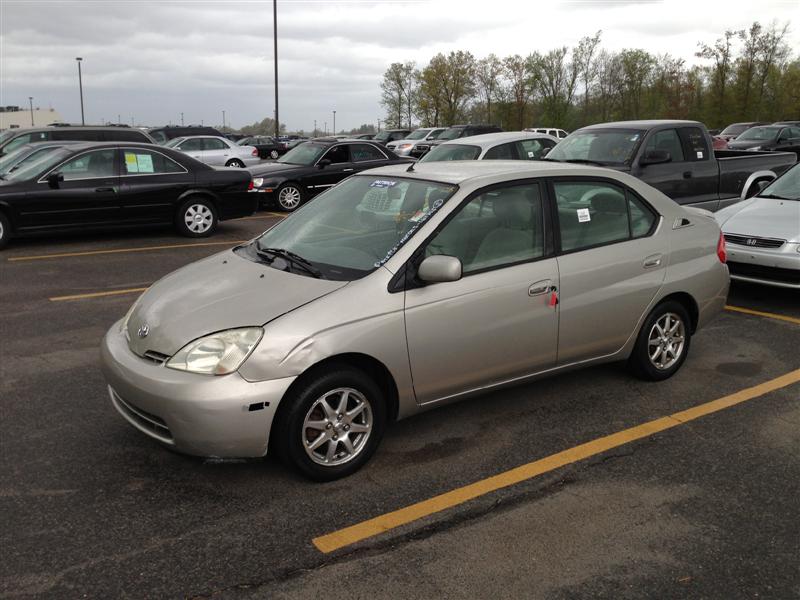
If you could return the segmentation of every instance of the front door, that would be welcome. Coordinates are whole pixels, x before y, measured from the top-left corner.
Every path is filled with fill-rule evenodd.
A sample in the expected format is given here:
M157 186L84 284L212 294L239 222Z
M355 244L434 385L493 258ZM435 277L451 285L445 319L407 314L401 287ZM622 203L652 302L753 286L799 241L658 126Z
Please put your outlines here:
M326 151L316 164L316 170L304 177L307 192L310 197L324 191L350 175L356 170L351 160L349 148L348 144L337 144ZM331 161L323 166L320 161Z
M424 255L443 254L457 257L462 261L463 275L460 281L432 284L406 291L406 332L415 393L419 403L430 402L524 376L553 367L556 360L558 323L558 306L552 302L553 292L559 285L558 263L546 249L544 207L540 186L537 182L489 188L459 208L454 216L426 244Z

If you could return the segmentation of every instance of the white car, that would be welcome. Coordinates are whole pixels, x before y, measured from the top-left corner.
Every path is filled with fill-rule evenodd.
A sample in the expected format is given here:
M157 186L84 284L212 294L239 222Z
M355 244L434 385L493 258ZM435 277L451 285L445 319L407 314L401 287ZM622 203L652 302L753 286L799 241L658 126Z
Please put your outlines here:
M418 143L435 139L447 128L419 128L414 131L404 139L394 141L387 143L387 148L399 156L409 156L412 150Z
M714 215L723 231L731 279L785 288L800 289L800 163L787 171L755 196L717 211Z
M487 160L491 159L510 160L538 160L544 157L559 141L552 136L524 131L517 132L507 132L491 133L455 139L433 147L430 151L421 158L419 162L430 162L460 160Z
M560 140L570 135L565 130L556 128L538 127L534 127L532 128L526 128L523 130L535 133L541 133L553 136Z
M253 146L240 146L224 137L218 136L186 136L170 140L165 146L175 148L202 162L211 166L221 166L243 168L261 163L257 148Z

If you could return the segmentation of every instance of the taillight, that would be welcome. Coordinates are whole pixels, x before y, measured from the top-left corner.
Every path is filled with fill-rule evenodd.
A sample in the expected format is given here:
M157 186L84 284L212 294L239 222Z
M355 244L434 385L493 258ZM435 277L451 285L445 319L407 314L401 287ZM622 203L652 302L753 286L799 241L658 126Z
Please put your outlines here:
M258 150L255 148L254 148L251 154L252 156L257 157L258 155Z
M251 180L249 183L248 187L248 191L252 191L254 188L254 182Z
M727 257L725 246L725 241L724 236L722 232L720 232L717 248L717 255L721 263L726 263Z

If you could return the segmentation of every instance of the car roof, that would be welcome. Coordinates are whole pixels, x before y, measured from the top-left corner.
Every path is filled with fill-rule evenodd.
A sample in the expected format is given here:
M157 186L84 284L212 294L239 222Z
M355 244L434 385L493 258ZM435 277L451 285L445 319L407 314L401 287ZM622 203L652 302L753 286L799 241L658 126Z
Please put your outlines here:
M173 150L157 144L140 142L116 141L107 141L103 142L93 141L77 141L67 144L63 144L63 146L70 150L81 151L86 149L110 147L138 147L159 150Z
M443 142L441 146L464 144L475 145L479 146L483 149L491 147L499 143L528 139L546 139L558 142L558 139L549 135L540 133L523 131L518 131L514 132L497 132L464 137Z
M444 161L422 162L392 165L371 169L355 176L394 176L454 184L462 184L468 181L478 181L482 179L492 179L500 175L511 175L535 177L570 175L586 175L593 174L607 176L614 176L616 172L608 169L584 165L556 162L509 160L492 160L488 161L467 160L463 161ZM409 171L409 165L413 165L413 170Z
M688 120L674 120L664 119L662 120L635 120L612 122L595 124L580 128L584 130L599 129L652 128L664 126L702 126L701 122Z

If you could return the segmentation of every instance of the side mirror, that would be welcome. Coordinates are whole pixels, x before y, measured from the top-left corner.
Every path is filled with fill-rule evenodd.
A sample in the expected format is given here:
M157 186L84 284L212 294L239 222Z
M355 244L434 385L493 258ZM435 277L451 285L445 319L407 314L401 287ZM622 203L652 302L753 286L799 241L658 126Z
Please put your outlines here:
M420 280L427 283L437 283L457 281L462 278L462 265L460 260L456 257L444 255L435 255L425 258L419 266L417 274Z
M545 147L542 151L540 155L540 158L544 158L545 157L549 154L552 149L553 148Z
M331 164L331 160L329 159L322 159L317 163L317 167L320 169L324 169L325 168Z
M671 155L668 151L662 150L650 150L645 152L639 162L640 166L644 166L654 164L659 164L669 162L671 161Z
M49 187L55 189L59 188L59 184L64 181L64 177L62 173L58 172L49 174L47 180Z

